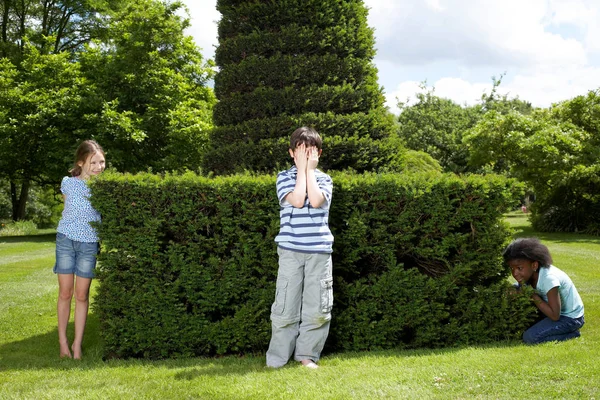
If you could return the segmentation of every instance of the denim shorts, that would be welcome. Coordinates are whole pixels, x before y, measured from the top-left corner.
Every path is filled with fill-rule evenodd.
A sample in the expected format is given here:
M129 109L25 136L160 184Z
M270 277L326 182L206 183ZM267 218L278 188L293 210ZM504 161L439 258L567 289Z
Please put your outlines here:
M98 252L98 242L93 242L89 243L85 242L73 241L61 233L57 233L56 242L56 263L52 272L59 274L72 274L84 278L94 278L94 272L96 265L96 259Z

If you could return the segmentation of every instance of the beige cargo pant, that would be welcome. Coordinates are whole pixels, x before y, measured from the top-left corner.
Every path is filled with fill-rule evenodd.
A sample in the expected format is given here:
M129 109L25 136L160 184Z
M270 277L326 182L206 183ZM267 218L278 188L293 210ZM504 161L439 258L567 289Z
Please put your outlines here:
M318 361L328 335L333 301L332 261L330 253L301 253L283 249L278 247L279 263L275 300L271 309L272 335L266 358L267 367L280 367L286 364L293 353L296 361L307 359Z

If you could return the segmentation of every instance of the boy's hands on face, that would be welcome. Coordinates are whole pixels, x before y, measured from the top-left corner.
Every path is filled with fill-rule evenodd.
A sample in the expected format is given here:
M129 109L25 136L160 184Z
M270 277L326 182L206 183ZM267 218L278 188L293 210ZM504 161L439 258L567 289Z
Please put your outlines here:
M319 152L316 146L312 146L307 149L307 151L308 163L307 168L311 170L315 170L318 164L319 158Z
M299 144L294 151L294 159L297 169L305 171L307 167L308 158L306 146L304 143Z

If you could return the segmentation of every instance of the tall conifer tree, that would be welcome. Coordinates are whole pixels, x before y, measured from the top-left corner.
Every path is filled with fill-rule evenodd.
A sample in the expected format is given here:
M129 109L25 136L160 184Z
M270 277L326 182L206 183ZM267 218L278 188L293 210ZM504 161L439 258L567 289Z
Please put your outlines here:
M287 152L289 136L298 126L309 125L317 129L324 138L324 153L320 163L320 168L331 169L353 168L358 171L375 170L390 163L398 151L386 141L392 130L393 122L384 105L382 90L377 81L377 71L372 62L375 53L373 30L367 26L367 9L362 0L217 0L217 8L223 14L218 26L219 42L215 57L219 70L215 79L215 93L219 101L214 110L215 129L211 138L211 148L204 162L206 169L222 174L244 170L271 171L288 166L291 161Z

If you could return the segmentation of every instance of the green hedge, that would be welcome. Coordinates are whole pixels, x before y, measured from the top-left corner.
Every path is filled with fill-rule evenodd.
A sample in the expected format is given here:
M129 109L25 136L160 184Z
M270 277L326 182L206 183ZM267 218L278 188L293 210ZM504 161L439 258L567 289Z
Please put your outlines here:
M337 135L332 137L328 136L323 138L323 156L318 163L324 168L340 170L352 168L359 172L374 170L383 165L389 165L394 171L398 169L399 164L396 160L404 156L393 143L381 141L374 141L368 136L352 136L342 137ZM250 140L242 143L225 144L209 150L206 156L209 160L210 170L218 174L224 174L231 171L231 161L236 160L235 172L241 172L248 170L266 172L286 168L291 159L288 152L289 144L289 139L285 138L278 139L265 139L254 141Z
M269 310L274 297L277 268L275 237L280 226L274 176L237 176L209 178L188 174L181 176L123 175L107 172L92 184L92 202L104 218L98 229L102 242L98 277L100 283L94 305L100 321L106 357L137 357L160 358L265 351L270 338ZM532 317L528 300L518 296L510 301L506 281L508 270L501 264L500 253L510 234L502 219L503 208L522 192L514 182L498 177L359 175L335 173L330 223L334 236L334 312L326 351L426 346L431 347L517 338Z
M393 122L393 116L382 110L367 113L359 112L344 115L336 114L330 111L319 113L307 113L294 116L284 115L273 117L251 119L235 125L227 125L215 127L210 138L217 148L235 141L244 142L252 141L253 142L264 139L281 139L287 142L286 153L289 146L289 135L282 136L282 132L293 132L297 127L305 125L312 124L317 128L324 140L328 137L337 135L367 137L377 140L385 138L388 134L389 125Z
M218 174L248 170L266 172L285 168L289 161L289 135L282 135L282 132L293 132L298 126L309 125L314 126L323 137L323 155L319 164L326 169L342 170L352 168L359 172L375 170L383 165L396 167L395 159L402 156L404 149L394 142L381 140L388 134L393 117L382 110L366 113L355 113L342 115L331 112L321 113L307 113L295 116L283 115L275 117L248 120L238 124L214 127L210 139L213 145L205 154L205 168Z
M377 83L376 68L362 59L351 57L341 57L336 54L316 55L278 55L266 59L256 56L250 56L241 63L228 65L215 76L214 90L217 97L223 99L235 92L250 92L259 87L268 87L276 89L282 89L290 87L297 88L314 85L335 85L348 84L355 85L364 84L373 85Z
M265 87L260 87L250 93L234 93L226 101L217 103L214 109L213 120L216 125L233 125L254 119L273 118L283 115L289 120L289 115L311 113L318 113L324 110L346 116L346 115L367 110L375 110L385 100L378 85L361 85L355 86L348 84L335 86L321 85L312 85L301 88L289 87L282 89L277 89Z
M252 55L266 58L271 57L279 53L284 54L327 54L333 50L340 58L351 57L372 59L375 55L373 31L365 25L358 25L354 23L327 27L317 32L313 26L301 26L297 24L286 26L280 26L277 31L260 32L254 31L246 35L240 35L230 38L222 38L215 54L215 62L219 65L225 65L239 62Z
M362 1L355 0L333 1L311 0L284 0L259 2L250 0L217 0L217 9L223 16L219 23L217 35L221 38L237 37L239 35L247 35L257 31L265 31L276 32L280 31L282 26L293 25L309 26L317 30L326 29L334 25L347 26L366 26L368 13Z

